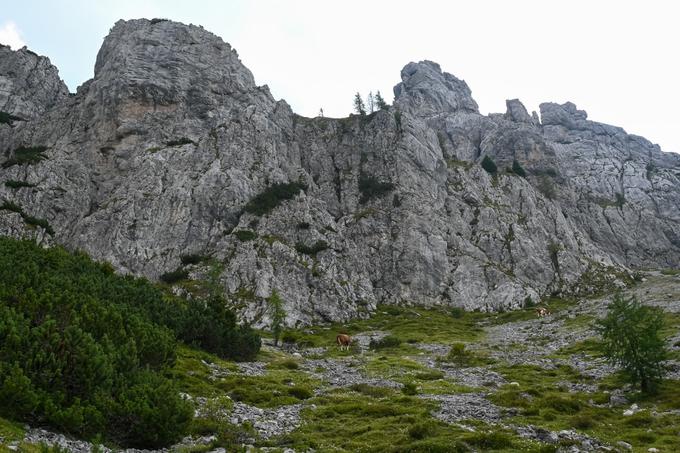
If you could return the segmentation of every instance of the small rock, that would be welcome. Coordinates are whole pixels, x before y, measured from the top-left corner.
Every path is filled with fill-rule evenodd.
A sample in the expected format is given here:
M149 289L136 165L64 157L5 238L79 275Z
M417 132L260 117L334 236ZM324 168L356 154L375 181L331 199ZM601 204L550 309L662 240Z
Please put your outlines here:
M637 404L632 404L629 409L625 410L623 413L624 416L631 416L635 414L635 413L639 411L639 408Z
M610 395L609 404L612 406L622 406L628 404L628 400L623 395L616 393L614 393Z
M507 385L515 386L519 387L521 385L518 382L514 381L512 382L511 382Z
M647 450L650 453L657 453L660 451L656 448L652 447Z
M624 441L619 441L615 444L618 446L626 450L632 450L632 445Z

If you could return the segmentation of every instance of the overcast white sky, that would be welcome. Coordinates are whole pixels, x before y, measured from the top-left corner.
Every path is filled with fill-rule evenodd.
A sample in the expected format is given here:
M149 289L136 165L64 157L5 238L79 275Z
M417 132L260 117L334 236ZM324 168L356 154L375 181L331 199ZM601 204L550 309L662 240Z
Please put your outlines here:
M0 12L0 41L15 46L26 44L33 51L49 56L72 91L92 75L96 54L112 23L121 18L160 17L202 25L234 46L259 83L269 85L275 97L285 99L297 113L314 117L322 106L327 116L346 116L351 110L353 93L379 89L388 101L404 64L429 58L469 84L482 113L505 112L505 99L518 98L532 111L545 101L570 102L587 111L590 119L623 127L629 132L645 136L667 151L680 152L680 60L680 7L673 1L520 1L435 1L211 0L122 0L110 1L70 0L23 0L4 3Z

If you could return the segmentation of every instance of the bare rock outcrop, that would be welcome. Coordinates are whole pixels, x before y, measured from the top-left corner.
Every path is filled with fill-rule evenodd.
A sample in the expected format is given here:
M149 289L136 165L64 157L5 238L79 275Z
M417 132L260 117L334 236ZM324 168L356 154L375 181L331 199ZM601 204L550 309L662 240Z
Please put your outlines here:
M631 267L677 266L680 262L680 158L620 129L591 121L572 104L541 104L541 121L517 100L509 100L506 114L481 115L466 83L427 61L404 66L394 105L370 114L339 119L300 117L256 82L230 45L202 28L166 20L119 20L104 42L96 61L94 78L69 97L48 59L1 48L0 82L10 90L0 98L19 106L9 112L29 119L0 127L0 200L12 209L0 209L0 232L84 250L97 259L110 261L118 271L156 278L183 265L196 280L216 272L224 293L243 317L261 326L269 323L268 297L276 290L283 300L289 326L366 316L379 303L445 304L483 310L515 308L550 294L592 290L594 274L611 273L625 279ZM492 176L478 164L487 155L497 163L498 173ZM262 210L251 206L264 192L277 201ZM181 264L186 255L206 257L200 264ZM30 85L21 81L29 73L43 81ZM515 161L523 168L523 177L512 170ZM43 147L26 154L21 147ZM36 61L42 70L31 73Z

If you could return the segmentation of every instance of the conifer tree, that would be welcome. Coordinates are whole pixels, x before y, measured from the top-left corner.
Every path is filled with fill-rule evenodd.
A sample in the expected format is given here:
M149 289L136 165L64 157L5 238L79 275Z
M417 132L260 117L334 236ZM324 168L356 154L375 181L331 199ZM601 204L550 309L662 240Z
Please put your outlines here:
M369 113L373 113L375 110L375 104L374 97L372 93L373 92L369 92L366 102L367 109Z
M375 100L376 108L379 110L385 109L388 106L381 94L379 90L378 90L375 95Z
M365 105L363 101L359 92L358 91L355 95L354 102L354 109L357 114L361 115L365 115L366 113Z

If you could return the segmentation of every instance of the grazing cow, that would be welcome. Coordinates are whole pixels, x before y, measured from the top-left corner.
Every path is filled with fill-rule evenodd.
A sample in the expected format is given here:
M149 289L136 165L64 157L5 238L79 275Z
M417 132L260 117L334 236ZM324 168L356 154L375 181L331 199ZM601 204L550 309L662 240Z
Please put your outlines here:
M353 339L348 335L344 334L338 334L336 338L336 342L342 351L343 347L345 347L348 351Z
M542 317L548 316L551 314L550 312L547 308L543 307L537 307L536 310L537 314L539 318Z

